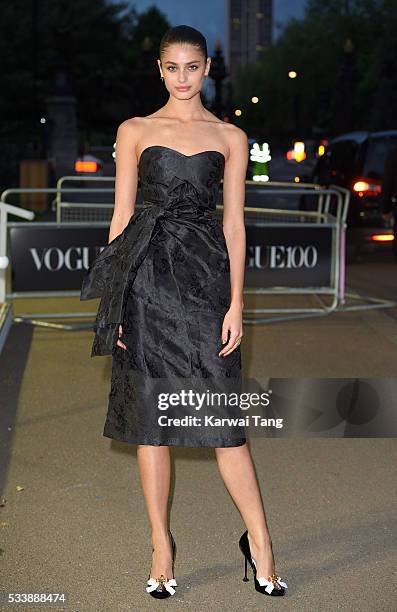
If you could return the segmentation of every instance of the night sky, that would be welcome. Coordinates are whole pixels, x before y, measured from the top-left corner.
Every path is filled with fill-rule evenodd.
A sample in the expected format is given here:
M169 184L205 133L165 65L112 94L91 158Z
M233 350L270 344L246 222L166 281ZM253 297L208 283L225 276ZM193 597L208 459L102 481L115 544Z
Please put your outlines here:
M130 4L135 5L138 12L142 12L154 4L164 13L172 26L184 24L194 27L201 31L207 39L209 53L213 53L213 46L216 39L220 38L223 43L224 39L224 18L225 12L223 0L201 0L198 2L193 0L189 1L179 0L131 0ZM306 0L273 0L274 21L273 36L276 37L279 30L278 24L284 24L289 18L302 16Z

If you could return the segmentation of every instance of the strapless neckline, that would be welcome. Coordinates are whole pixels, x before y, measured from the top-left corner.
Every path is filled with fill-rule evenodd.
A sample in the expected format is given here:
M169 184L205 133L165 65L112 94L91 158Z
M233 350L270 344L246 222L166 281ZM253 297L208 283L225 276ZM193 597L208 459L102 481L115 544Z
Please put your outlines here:
M174 152L176 154L186 159L189 159L197 157L207 153L214 153L219 155L226 161L225 155L217 150L206 150L202 151L189 155L187 155L173 148L163 145L151 145L142 150L139 160L138 167L139 167L141 163L143 155L152 149L159 148Z

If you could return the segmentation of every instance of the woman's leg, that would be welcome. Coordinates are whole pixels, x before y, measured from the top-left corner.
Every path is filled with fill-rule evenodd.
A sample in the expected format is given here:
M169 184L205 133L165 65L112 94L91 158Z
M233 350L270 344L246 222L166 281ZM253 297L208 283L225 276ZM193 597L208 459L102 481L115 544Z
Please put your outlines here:
M151 543L154 550L152 554L152 563L150 577L157 579L162 574L168 579L173 578L172 569L172 550L168 530L168 519L167 514L171 471L170 450L168 446L137 445L137 457L141 482L152 532Z
M255 560L257 568L257 576L267 578L274 573L275 568L272 547L272 543L267 524L264 508L249 446L246 442L244 445L236 447L216 448L215 451L219 469L224 482L239 510L248 530L248 538L252 555Z

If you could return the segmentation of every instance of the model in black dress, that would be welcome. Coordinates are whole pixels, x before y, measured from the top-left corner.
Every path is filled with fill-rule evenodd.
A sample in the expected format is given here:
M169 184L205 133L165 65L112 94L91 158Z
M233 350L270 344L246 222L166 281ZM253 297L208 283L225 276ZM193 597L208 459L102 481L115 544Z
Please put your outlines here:
M152 566L145 590L153 597L164 598L175 594L174 564L176 545L168 526L167 510L170 481L170 446L189 446L214 447L221 475L248 528L238 542L245 561L245 578L248 563L252 566L256 591L269 595L284 595L286 584L275 573L271 541L252 459L242 426L172 428L158 425L159 408L154 401L156 390L180 390L180 383L203 390L238 393L241 379L241 353L245 232L243 216L245 179L248 157L247 135L237 127L225 124L205 109L200 101L200 90L211 63L203 34L188 26L177 26L166 33L161 42L158 66L171 97L166 105L150 116L128 120L119 127L116 148L116 198L108 244L95 261L84 280L80 299L101 298L96 321L92 356L112 355L112 378L104 436L137 445L137 458L152 531ZM214 215L222 177L224 181L224 227ZM229 406L211 407L217 417L239 417L237 408ZM139 177L144 207L139 211L131 209Z

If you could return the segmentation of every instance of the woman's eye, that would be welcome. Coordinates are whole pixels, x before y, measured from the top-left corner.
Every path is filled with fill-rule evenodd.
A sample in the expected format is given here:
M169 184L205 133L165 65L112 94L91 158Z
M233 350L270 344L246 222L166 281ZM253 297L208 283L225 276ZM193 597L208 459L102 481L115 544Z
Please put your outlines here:
M193 69L195 70L199 69L197 65L191 65L193 66L188 67ZM175 67L171 66L167 68L168 71L172 71L173 72Z

